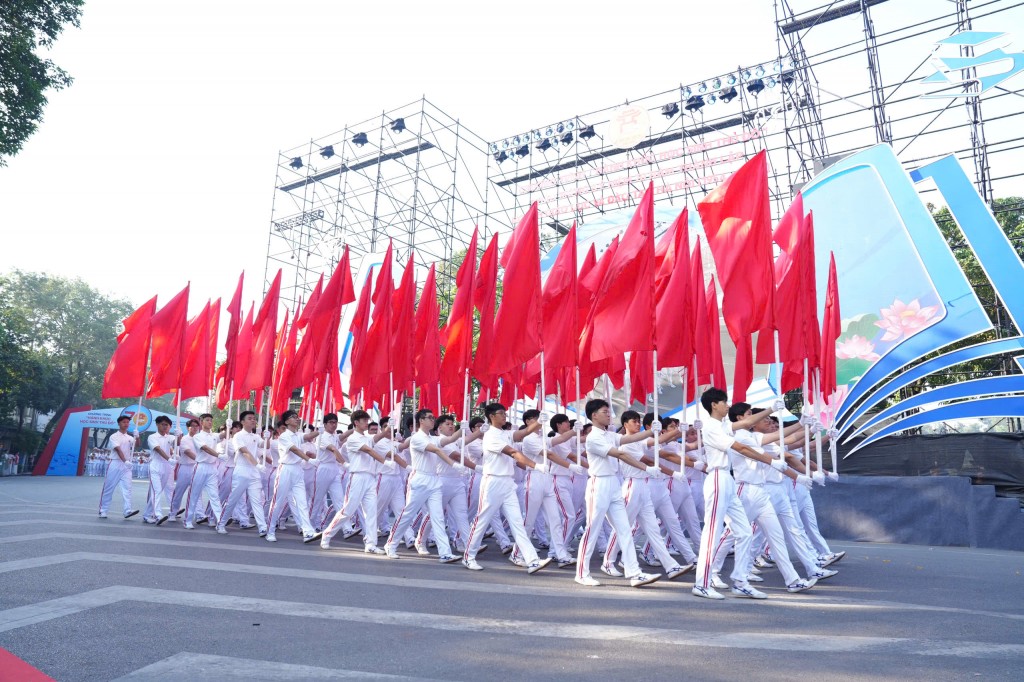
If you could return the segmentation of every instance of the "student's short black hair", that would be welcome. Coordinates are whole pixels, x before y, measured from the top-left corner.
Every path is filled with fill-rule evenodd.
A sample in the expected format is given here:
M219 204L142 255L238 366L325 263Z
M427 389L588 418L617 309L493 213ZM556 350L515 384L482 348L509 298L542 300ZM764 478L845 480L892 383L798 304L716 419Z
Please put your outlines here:
M209 413L204 413L200 415L199 419L202 420L208 418L212 419L213 415Z
M132 418L126 415L121 415L116 420L119 425L124 420L130 421L131 419Z
M169 425L172 423L170 418L166 416L160 415L154 420L157 425L165 423Z
M470 430L477 428L475 427L484 423L484 418L477 416L472 418L469 422L469 426Z
M251 415L255 415L255 412L251 410L245 410L240 413L239 418L239 422L243 421L247 416Z
M549 423L552 430L557 432L558 425L564 422L569 422L568 416L562 413L554 415L551 419Z
M538 409L529 409L524 412L522 416L523 421L534 420L538 419L541 413Z
M507 408L502 404L498 402L493 402L486 405L484 410L485 416L489 422L491 417L498 412L507 411Z
M729 409L728 414L730 422L736 422L751 408L750 404L743 402L733 404Z
M370 416L368 412L364 410L356 410L351 413L350 418L353 425L356 421L363 420L369 420Z
M728 394L723 390L715 387L711 387L704 391L701 397L701 404L706 411L710 414L712 409L712 404L728 400Z
M329 422L338 422L338 417L336 413L328 413L323 416L323 423L326 424Z
M593 414L603 408L609 407L608 402L602 399L590 399L585 406L585 413L588 419L592 419Z
M448 414L444 414L435 419L435 429L439 427L445 423L450 422L455 423L454 415Z
M652 412L647 412L643 417L642 422L644 429L649 429L652 425L656 415Z
M627 410L622 413L620 418L621 424L625 425L628 421L634 420L641 421L641 415L637 412L633 410Z
M194 425L196 426L200 426L200 421L194 418L192 418L188 420L186 424L186 428L187 428Z
M282 413L280 417L280 421L279 425L284 425L290 418L298 416L297 412L293 410L288 410Z
M416 424L415 425L418 429L420 423L427 415L431 415L433 412L433 410L426 408L422 408L416 412L415 417Z

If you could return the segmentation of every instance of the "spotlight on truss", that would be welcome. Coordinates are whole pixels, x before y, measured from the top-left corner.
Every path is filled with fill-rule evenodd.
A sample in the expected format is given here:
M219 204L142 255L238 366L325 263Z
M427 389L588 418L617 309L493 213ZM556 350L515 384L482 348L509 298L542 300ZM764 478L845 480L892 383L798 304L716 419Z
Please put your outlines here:
M561 138L562 145L568 145L572 143L573 137L573 132L566 132Z
M290 167L296 170L303 168L303 163L301 157L294 157L289 164Z
M361 147L368 143L368 138L365 132L361 132L353 135L352 141L356 146Z
M764 81L759 78L747 84L747 91L756 96L762 91L764 90L765 86Z
M589 140L594 137L596 133L593 125L588 125L580 130L579 137L584 140Z
M327 145L321 149L320 154L324 159L329 159L335 155L335 152L332 145Z
M678 102L672 102L662 106L661 111L662 115L669 119L670 119L678 113L680 109Z
M535 148L541 152L545 152L552 147L550 139L544 138L541 142L537 144Z
M704 99L699 95L694 95L689 98L686 103L685 108L687 111L694 112L702 108L705 104Z
M724 102L729 102L733 99L739 95L735 87L731 87L726 90L723 90L720 94L720 99Z
M508 154L504 151L499 151L501 152L494 153L494 157L497 163L499 164L508 159Z
M398 118L393 121L390 126L392 131L396 133L400 133L406 129L404 118Z

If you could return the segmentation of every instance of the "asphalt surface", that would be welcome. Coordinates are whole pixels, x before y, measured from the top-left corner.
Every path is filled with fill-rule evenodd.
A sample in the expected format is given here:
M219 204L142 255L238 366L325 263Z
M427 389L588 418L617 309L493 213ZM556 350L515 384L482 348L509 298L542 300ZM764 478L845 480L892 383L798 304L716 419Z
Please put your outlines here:
M57 680L242 679L352 679L535 680L652 679L754 680L985 679L1021 680L1024 670L1024 552L834 542L831 549L848 551L835 577L805 593L788 595L776 570L765 571L762 587L770 599L756 602L730 596L722 603L692 597L692 575L636 589L593 568L601 588L576 586L572 572L551 567L531 576L492 549L478 557L485 570L475 573L403 550L399 561L364 554L357 538L328 550L304 544L294 530L282 531L273 545L241 529L221 537L205 525L189 532L174 522L159 528L113 513L106 521L96 517L101 478L0 478L0 645ZM137 507L144 503L145 483L133 486Z

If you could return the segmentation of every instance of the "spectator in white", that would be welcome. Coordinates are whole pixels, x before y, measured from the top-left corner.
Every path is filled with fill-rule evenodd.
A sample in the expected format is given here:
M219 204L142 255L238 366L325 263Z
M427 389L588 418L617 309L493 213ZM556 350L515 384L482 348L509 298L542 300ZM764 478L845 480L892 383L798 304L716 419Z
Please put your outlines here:
M173 454L176 437L170 434L171 421L169 417L161 415L154 420L158 431L148 436L147 443L152 454L149 471L150 484L148 493L146 509L143 518L146 523L161 525L168 520L168 515L163 513L162 499L166 498L169 506L173 496L173 472L171 460Z
M115 488L120 490L123 500L124 519L130 518L138 514L140 510L132 508L132 452L138 438L138 434L131 435L127 433L130 417L123 415L117 418L118 431L110 436L110 444L114 454L106 473L102 490L98 513L99 518L107 519L107 512L111 502Z

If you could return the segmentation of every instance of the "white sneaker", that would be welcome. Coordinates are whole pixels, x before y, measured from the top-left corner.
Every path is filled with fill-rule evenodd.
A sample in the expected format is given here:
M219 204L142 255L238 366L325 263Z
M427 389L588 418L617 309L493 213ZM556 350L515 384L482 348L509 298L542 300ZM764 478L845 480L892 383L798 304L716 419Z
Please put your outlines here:
M477 571L484 570L483 567L475 559L463 559L461 563L466 568L470 570Z
M722 580L719 574L713 574L710 582L712 586L717 589L728 589L729 586Z
M700 586L693 586L691 593L695 596L716 600L725 600L724 596L718 592L712 587L705 588Z
M98 518L103 519L107 519L108 517L107 513L103 512L101 512L100 514L99 512Z
M386 553L383 550L376 546L368 546L370 545L364 547L364 553L378 555L382 555Z
M809 580L797 580L787 586L787 592L794 593L801 592L809 589L815 585L817 580L813 578Z
M216 530L218 534L227 534L228 532L224 526L222 525L218 525Z
M841 560L846 554L845 550L844 552L832 553L819 557L818 562L819 567L824 568L829 566Z
M662 575L641 573L629 578L631 587L640 587L658 581Z
M695 568L695 563L688 563L682 566L678 565L666 572L666 579L672 580L687 573Z
M523 558L511 556L509 559L510 562L519 567L527 568L527 565Z
M622 577L623 573L613 566L609 565L602 564L600 570L604 573L610 576L615 577Z
M422 556L430 555L429 549L424 545L419 543L415 543L415 548L418 554Z
M330 549L331 545L329 540L321 540L320 545L321 549L325 550Z
M583 577L575 577L575 582L581 585L592 587L596 587L601 585L601 583L590 575Z
M191 530L195 528L195 525L191 522L185 522L184 524L184 528L187 529Z
M750 574L747 578L748 583L749 582L764 582L764 579L759 575L754 574Z
M274 533L268 533L265 539L269 542L275 542L277 541L276 536Z
M733 595L759 600L763 599L767 599L767 595L754 588L748 584L737 584L732 587L731 591Z
M307 544L315 541L321 539L323 533L313 532L314 533L304 534L303 537L303 543Z
M547 558L543 559L540 559L530 563L527 567L527 572L531 574L535 573L548 565L552 562L552 558Z
M449 564L458 562L460 560L458 556L449 554L439 557L439 562L443 564Z
M394 545L390 544L385 544L384 549L386 556L390 559L398 559L400 558Z
M817 580L823 580L834 576L838 574L838 571L833 569L821 568L816 572L808 575L808 578L813 578Z

